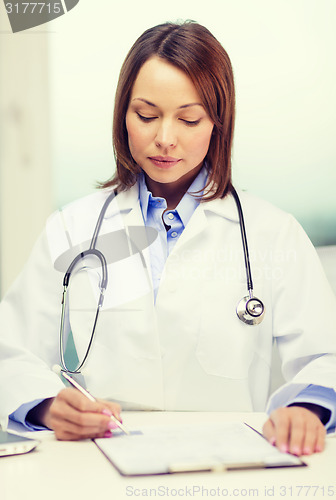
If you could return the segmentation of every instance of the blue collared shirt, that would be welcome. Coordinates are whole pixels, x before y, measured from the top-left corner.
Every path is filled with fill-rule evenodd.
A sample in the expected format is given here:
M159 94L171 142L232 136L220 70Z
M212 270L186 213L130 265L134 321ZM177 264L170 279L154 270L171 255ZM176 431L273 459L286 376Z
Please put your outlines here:
M176 208L172 210L167 210L167 204L165 199L160 197L155 197L148 191L144 176L140 175L139 186L139 199L145 225L153 228L157 231L158 236L150 248L151 269L154 294L154 301L156 299L161 277L166 260L174 247L199 203L199 198L202 194L207 178L207 172L206 168L202 168L187 192L180 201Z

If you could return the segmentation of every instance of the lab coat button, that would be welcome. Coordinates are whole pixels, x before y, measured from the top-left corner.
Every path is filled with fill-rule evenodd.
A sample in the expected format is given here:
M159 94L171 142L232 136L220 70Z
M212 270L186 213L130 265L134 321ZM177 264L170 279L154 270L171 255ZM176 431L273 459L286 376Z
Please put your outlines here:
M171 234L171 237L175 238L177 236L177 232L175 231L174 230Z
M173 220L174 218L174 214L170 212L167 214L168 219Z

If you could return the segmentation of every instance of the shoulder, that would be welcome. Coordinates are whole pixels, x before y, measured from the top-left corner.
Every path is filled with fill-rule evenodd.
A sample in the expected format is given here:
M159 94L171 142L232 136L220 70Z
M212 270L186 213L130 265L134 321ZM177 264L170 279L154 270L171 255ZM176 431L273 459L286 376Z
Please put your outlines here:
M236 189L242 209L243 218L248 239L254 241L256 245L266 245L284 244L289 243L294 246L299 240L310 240L297 220L289 213L267 201L247 192ZM216 217L216 224L222 224L221 219L225 219L230 222L239 223L239 215L238 208L232 192L223 198L203 203L204 211L209 211L221 217Z
M269 214L276 217L285 219L292 216L288 212L276 206L270 202L251 193L246 191L236 189L237 193L241 202L242 206L245 207L248 212L250 210L258 214L263 213L265 217Z
M101 190L78 199L69 203L53 213L48 219L46 225L46 230L48 238L54 237L62 233L69 234L76 239L77 239L76 235L80 236L85 234L89 231L93 231L95 222L106 199L110 191L106 190Z
M277 207L271 203L248 192L236 189L237 194L242 208L244 219L253 221L264 226L272 224L276 221L282 224L288 223L294 219L292 215ZM237 204L233 193L229 193L223 198L218 198L214 200L204 201L203 206L205 211L213 212L226 218L237 222L239 221Z
M70 222L87 225L92 220L96 221L106 201L109 199L108 214L109 217L117 205L119 212L134 205L138 200L138 183L125 191L117 192L115 187L111 187L95 191L95 192L73 201L65 205L51 215L48 221L49 222L60 213Z
M83 214L86 214L89 218L94 217L99 210L100 210L110 193L113 192L113 189L102 189L90 194L70 202L59 209L61 212L68 217L76 217L80 216L83 217Z
M120 216L122 212L138 202L138 187L136 185L127 191L116 194L113 188L103 189L76 200L68 204L59 210L55 211L48 219L46 225L46 233L49 246L49 250L53 260L71 248L75 248L78 252L82 246L86 248L90 242L102 210L106 202L108 202L104 216L104 220L108 220L108 225L104 224L104 231L112 230L115 225L121 226L121 220Z
M303 228L293 215L267 201L247 192L242 191L238 191L238 193L242 206L245 223L247 233L253 237L253 235L262 242L269 241L272 246L279 245L284 247L291 246L302 246L306 248L313 246L308 236Z
M270 202L246 191L237 190L238 195L243 209L244 218L249 221L253 221L264 227L273 227L277 231L285 226L294 226L301 227L299 223L292 214L276 206Z

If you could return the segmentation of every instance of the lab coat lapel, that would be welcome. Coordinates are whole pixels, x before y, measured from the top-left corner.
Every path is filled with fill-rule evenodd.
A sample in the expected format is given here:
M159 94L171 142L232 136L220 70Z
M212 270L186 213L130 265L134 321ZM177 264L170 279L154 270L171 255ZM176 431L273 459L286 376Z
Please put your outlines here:
M119 325L121 333L117 341L122 366L118 367L119 359L115 359L114 364L110 361L115 354L115 338L108 333L108 326L102 331L101 338L104 334L104 350L99 356L105 356L110 372L109 377L119 381L113 391L114 399L120 401L123 407L132 409L142 404L144 408L155 409L162 409L164 404L164 396L162 382L162 361L154 305L149 250L146 244L146 234L138 193L138 183L129 189L118 194L113 201L106 215L111 219L120 217L124 229L128 237L130 252L135 256L130 258L123 276L127 276L127 291L131 287L139 291L147 289L147 293L140 295L133 300L124 303L113 311L106 311L106 326L114 322ZM138 253L143 255L147 269L143 269L143 264L137 257ZM120 285L115 292L120 294ZM133 378L137 378L137 383L132 383ZM97 359L97 364L102 363L101 359ZM94 391L99 394L97 386ZM126 400L129 406L124 406ZM110 351L106 348L108 344Z
M145 225L144 224L143 217L139 201L139 190L137 182L136 184L126 191L122 191L116 198L118 209L122 215L126 231L127 231L132 244L136 247L141 247L146 266L149 273L151 268L149 246L150 242L146 237ZM132 228L139 228L141 234L140 236L141 242L137 241L137 235L132 230ZM148 243L144 246L144 240ZM145 231L142 233L141 228Z
M237 209L236 204L232 195L228 193L224 198L220 198L201 204L204 208L205 213L210 212L218 215L224 218L235 222L239 222L239 218Z
M179 239L176 245L173 250L178 250L197 236L204 231L207 225L207 219L202 205L199 205L196 209Z
M122 217L124 227L130 240L130 246L133 241L133 247L137 247L141 248L148 269L150 269L150 264L148 246L150 242L148 239L146 245L146 233L141 209L139 201L139 196L138 185L137 183L129 189L118 194L112 202L106 213L105 218L109 219L118 215ZM143 227L144 232L141 231Z
M186 227L173 250L177 251L184 245L189 242L205 230L208 224L208 219L207 217L209 213L217 214L221 217L235 222L239 221L238 213L233 196L230 194L221 199L216 199L212 201L200 203L193 214Z
M146 235L144 222L142 212L139 201L138 184L135 184L129 191L127 197L122 198L121 202L121 206L127 207L128 213L124 215L125 227L129 228L133 226L144 229L144 237L146 240ZM150 243L147 238L147 243L146 248L143 249L143 254L148 271L151 269L149 246ZM130 234L131 239L133 234ZM136 240L134 243L137 244Z
M107 210L104 218L109 219L117 214L121 214L125 217L129 217L130 224L136 223L132 219L136 221L137 217L135 214L137 213L136 209L138 204L139 195L138 194L138 184L134 184L130 189L118 193L111 203ZM141 209L140 212L141 215Z

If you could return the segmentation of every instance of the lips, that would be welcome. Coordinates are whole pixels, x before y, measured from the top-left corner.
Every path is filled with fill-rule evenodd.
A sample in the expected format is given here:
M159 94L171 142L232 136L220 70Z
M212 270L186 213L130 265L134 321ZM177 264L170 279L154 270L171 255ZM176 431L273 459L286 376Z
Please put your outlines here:
M161 168L170 168L174 166L179 162L181 161L181 159L167 156L151 156L153 157L149 157L150 161L156 166L160 167Z

